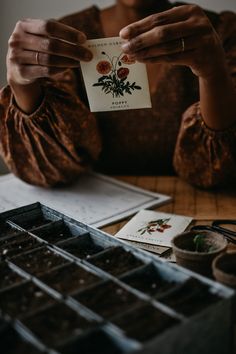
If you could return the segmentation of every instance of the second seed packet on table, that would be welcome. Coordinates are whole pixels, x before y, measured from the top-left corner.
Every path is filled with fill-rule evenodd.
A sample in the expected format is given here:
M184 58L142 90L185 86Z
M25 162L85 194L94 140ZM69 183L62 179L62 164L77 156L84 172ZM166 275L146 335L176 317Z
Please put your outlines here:
M127 55L122 52L121 44L125 42L119 37L115 37L91 40L88 40L85 45L93 54L93 59L89 62L81 62L81 67L91 112L125 110L130 109L151 108L151 103L146 65L129 59Z
M191 217L182 216L178 215L159 212L148 210L142 210L134 216L115 236L122 239L160 246L171 247L171 241L174 236L186 230L186 229L192 221Z

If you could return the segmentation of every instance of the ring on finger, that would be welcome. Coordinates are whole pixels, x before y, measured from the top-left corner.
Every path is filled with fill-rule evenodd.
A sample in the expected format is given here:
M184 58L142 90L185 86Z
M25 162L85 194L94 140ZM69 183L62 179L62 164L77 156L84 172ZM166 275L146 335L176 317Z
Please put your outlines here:
M184 52L185 50L185 41L183 37L179 40L181 40L181 52Z
M36 65L40 65L39 58L39 52L36 52L35 58L36 62Z

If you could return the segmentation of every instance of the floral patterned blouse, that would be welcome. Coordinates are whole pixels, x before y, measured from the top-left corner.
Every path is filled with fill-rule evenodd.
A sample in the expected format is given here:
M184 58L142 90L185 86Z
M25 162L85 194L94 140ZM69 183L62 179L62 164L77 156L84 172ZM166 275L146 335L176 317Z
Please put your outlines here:
M152 109L129 110L125 111L90 113L80 70L68 71L54 81L43 79L44 98L39 108L31 115L24 114L17 106L9 86L2 89L0 95L0 152L10 170L16 175L28 183L44 186L51 186L62 183L69 183L89 168L108 174L173 174L175 170L178 175L195 185L207 188L228 183L233 183L236 179L236 125L226 131L218 132L209 129L202 120L199 105L199 93L198 80L187 67L174 67L166 64L161 66L157 74L157 84L152 93ZM231 12L224 12L219 15L207 12L223 43L232 77L236 85L236 15ZM96 6L64 18L63 22L85 32L90 39L104 37L100 16L100 11Z

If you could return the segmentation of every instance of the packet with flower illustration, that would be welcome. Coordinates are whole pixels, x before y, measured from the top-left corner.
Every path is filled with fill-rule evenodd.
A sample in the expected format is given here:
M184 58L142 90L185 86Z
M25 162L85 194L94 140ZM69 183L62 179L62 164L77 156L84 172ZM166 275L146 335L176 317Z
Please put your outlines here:
M139 63L134 60L130 60L128 56L122 52L121 44L125 41L118 37L88 40L85 45L93 54L93 59L89 62L81 62L81 67L91 112L108 111L147 108L151 108L151 103L146 65L142 63Z
M149 210L142 210L134 216L115 236L122 239L160 246L171 247L171 241L174 236L185 231L193 219L190 217L160 212L157 212Z

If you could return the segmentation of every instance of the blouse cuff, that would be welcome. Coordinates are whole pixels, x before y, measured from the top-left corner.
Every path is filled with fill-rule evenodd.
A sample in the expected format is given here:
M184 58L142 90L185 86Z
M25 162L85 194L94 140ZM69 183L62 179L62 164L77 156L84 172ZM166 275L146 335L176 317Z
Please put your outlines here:
M197 103L196 106L196 119L199 121L200 125L204 131L204 132L210 136L215 137L227 136L232 134L236 134L236 122L228 128L223 130L215 130L207 126L202 116L200 107L200 103Z
M19 113L22 118L29 119L33 119L43 115L42 114L45 110L45 108L47 100L47 94L44 86L43 88L43 99L42 99L40 104L35 111L29 114L28 114L22 110L21 109L17 104L13 93L11 93L10 106L14 111Z

